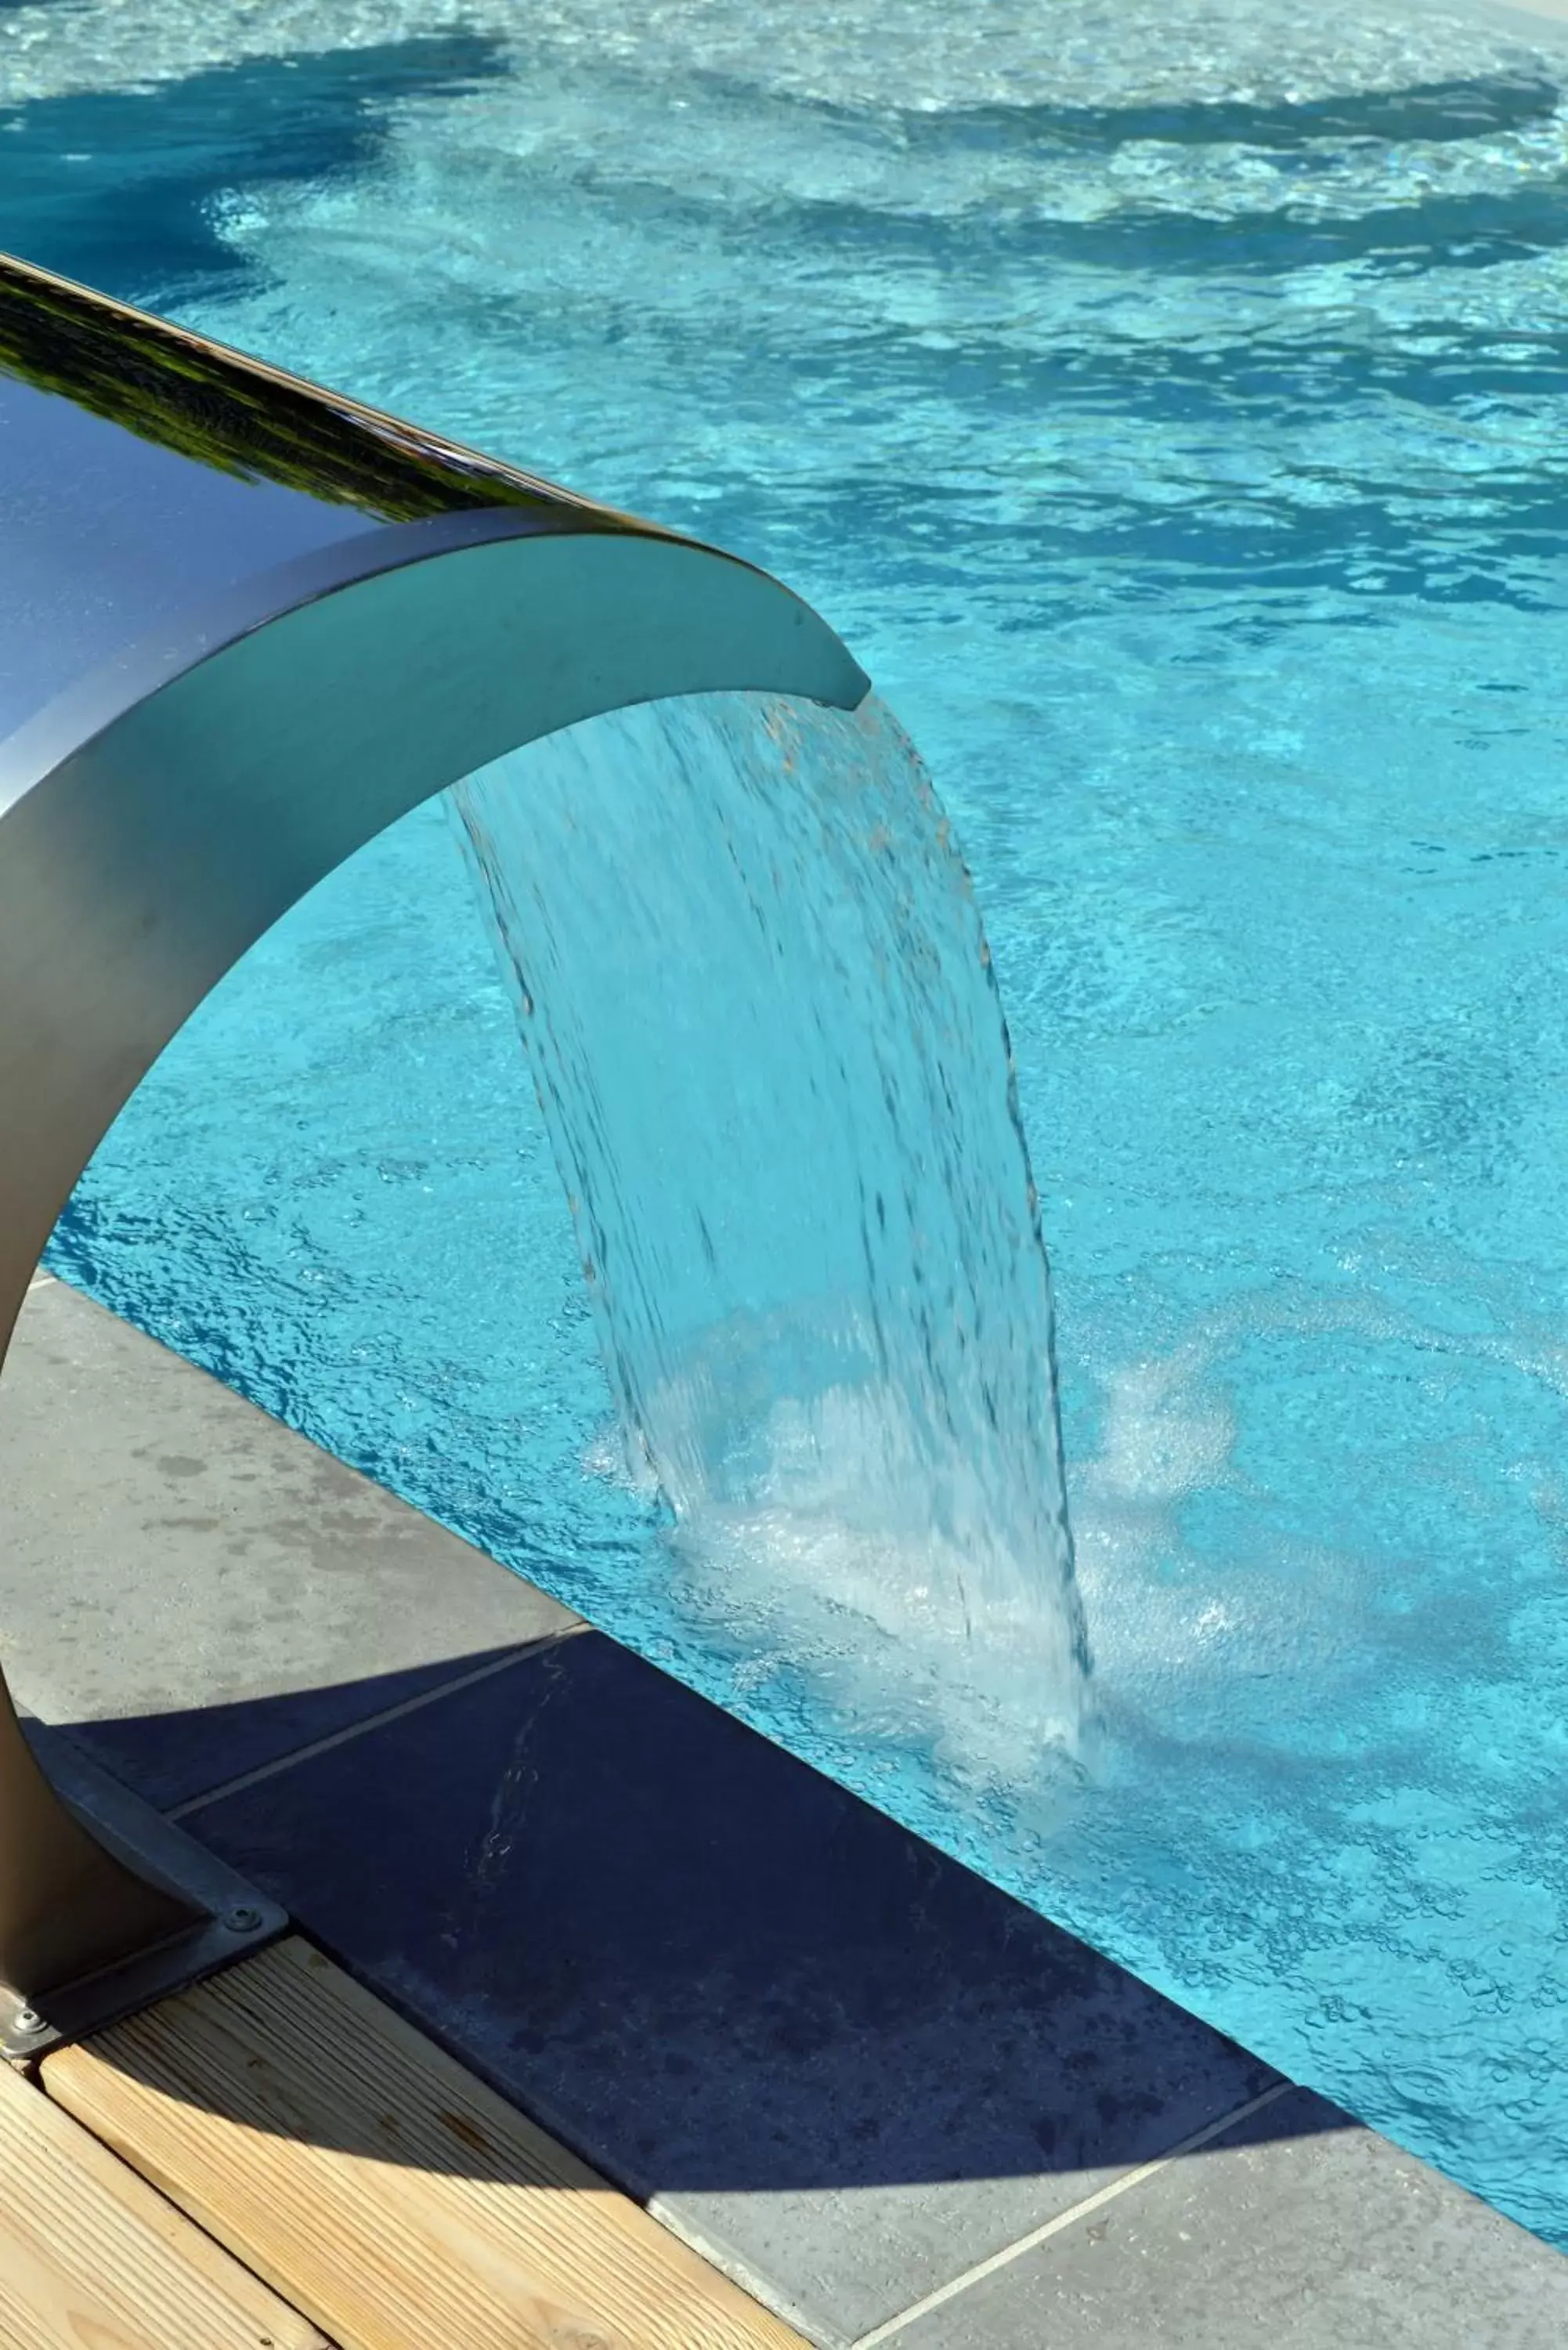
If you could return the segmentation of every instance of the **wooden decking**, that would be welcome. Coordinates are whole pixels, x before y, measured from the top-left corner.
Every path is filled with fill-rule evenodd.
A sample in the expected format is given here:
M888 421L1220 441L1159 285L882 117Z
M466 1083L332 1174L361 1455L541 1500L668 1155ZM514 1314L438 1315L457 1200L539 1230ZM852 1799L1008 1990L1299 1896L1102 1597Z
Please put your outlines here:
M8 2350L319 2350L323 2336L61 2110L10 2068L0 2064L0 2342Z
M89 2042L51 2054L33 2083L0 2066L0 2344L9 2350L805 2350L799 2337L303 1940L293 1939Z

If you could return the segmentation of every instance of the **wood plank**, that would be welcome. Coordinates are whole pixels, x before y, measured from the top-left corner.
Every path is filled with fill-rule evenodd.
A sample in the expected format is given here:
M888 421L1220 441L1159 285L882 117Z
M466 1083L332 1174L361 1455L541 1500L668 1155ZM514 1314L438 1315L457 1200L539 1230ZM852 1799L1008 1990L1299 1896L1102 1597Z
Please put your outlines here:
M312 1948L296 1938L46 2063L42 2076L51 2095L348 2350L805 2350L801 2338Z
M322 2350L322 2336L37 2089L0 2063L0 2346L12 2350Z

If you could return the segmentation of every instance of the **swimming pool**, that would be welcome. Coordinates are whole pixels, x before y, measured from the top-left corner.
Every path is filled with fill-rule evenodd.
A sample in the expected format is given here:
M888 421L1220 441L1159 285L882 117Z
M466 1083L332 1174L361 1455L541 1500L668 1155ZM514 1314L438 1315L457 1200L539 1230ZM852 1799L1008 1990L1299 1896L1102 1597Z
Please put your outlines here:
M0 12L6 241L26 254L755 557L797 584L841 629L932 761L986 907L1056 1276L1070 1484L1105 1731L1090 1788L1065 1814L1001 1769L966 1776L921 1742L861 1735L788 1657L671 1593L637 1497L590 1466L607 1403L564 1211L486 941L440 811L411 818L289 918L177 1044L97 1160L55 1245L57 1268L1312 2084L1567 2244L1568 2093L1563 2086L1568 1552L1563 1316L1565 986L1563 398L1568 384L1568 47L1548 24L1428 8L1055 5L1047 51L1023 9L869 6L352 7L307 0L235 29L171 0L138 17L59 1Z

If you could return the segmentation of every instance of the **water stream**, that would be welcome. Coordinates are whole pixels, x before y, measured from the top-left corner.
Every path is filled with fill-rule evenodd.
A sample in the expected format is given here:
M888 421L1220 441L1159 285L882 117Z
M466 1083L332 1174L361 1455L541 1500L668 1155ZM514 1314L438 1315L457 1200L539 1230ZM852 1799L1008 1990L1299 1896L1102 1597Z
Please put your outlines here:
M839 1695L857 1725L931 1737L955 1769L984 1774L990 1758L1077 1745L1088 1663L1064 1498L1049 1279L1004 1024L981 920L948 821L909 742L875 700L853 715L754 696L720 695L641 707L529 747L462 785L452 798L509 983L537 1093L567 1191L621 1430L602 1464L659 1497L670 1573L685 1610L714 1617Z

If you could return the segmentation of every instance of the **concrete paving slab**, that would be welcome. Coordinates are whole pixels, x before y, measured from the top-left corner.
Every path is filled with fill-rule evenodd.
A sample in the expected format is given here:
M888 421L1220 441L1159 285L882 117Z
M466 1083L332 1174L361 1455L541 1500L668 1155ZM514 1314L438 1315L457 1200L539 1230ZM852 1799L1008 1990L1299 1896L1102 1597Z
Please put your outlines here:
M17 1698L48 1721L68 1725L99 1760L158 1804L171 1805L532 1641L575 1627L576 1619L551 1599L67 1286L50 1281L30 1293L0 1384L0 1648Z
M1200 2151L1175 2160L926 2314L877 2335L867 2350L1558 2350L1568 2338L1568 2261L1478 2200L1306 2091L1296 2090Z
M830 2350L1543 2350L1568 2338L1568 2262L1060 1933L573 1618L538 1593L71 1291L47 1286L31 1298L0 1397L0 1637L25 1699L281 1898L348 1963ZM1207 2146L1146 2171L1196 2131ZM1227 2119L1260 2094L1270 2101L1242 2127Z
M1240 2106L1277 2076L1193 2018L602 1636L588 1632L528 1657L509 1672L361 1735L194 1814L187 1826L282 1899L313 1935L818 2343L843 2344L1101 2185Z

